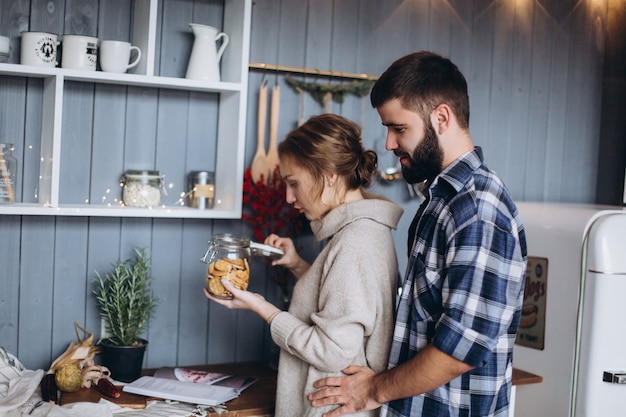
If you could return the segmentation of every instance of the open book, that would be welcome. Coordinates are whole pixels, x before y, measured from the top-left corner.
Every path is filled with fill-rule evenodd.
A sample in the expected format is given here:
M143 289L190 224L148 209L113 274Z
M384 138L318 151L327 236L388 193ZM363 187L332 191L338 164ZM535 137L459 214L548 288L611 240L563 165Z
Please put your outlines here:
M169 379L173 379L186 382L190 382L206 384L212 384L222 380L231 376L229 374L196 370L191 368L179 367L164 367L157 369L153 376L156 377Z
M142 377L124 386L123 391L152 397L179 401L183 402L213 406L223 403L238 397L241 392L255 382L256 378L192 370L187 368L160 368L153 377L147 376Z

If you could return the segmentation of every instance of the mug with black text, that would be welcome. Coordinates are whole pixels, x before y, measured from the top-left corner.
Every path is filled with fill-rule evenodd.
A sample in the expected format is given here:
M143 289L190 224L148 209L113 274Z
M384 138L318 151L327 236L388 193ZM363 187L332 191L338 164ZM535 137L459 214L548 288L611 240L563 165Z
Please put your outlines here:
M58 35L45 32L21 32L21 42L20 63L24 65L51 67L55 67L57 62L57 57Z
M99 38L81 35L64 35L62 41L62 46L61 65L63 68L72 69L92 71L96 70L98 43L98 39Z

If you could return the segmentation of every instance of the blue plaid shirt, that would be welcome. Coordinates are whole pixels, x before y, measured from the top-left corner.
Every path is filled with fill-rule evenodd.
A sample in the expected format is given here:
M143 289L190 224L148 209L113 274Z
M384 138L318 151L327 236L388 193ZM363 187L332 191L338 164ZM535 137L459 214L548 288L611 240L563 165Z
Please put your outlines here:
M500 179L484 165L481 150L477 147L447 167L431 184L426 205L417 225L416 237L411 251L398 308L389 366L393 367L408 360L429 344L476 368L423 395L393 401L384 405L381 416L484 417L507 417L512 377L512 353L522 305L527 251L524 231L517 209Z

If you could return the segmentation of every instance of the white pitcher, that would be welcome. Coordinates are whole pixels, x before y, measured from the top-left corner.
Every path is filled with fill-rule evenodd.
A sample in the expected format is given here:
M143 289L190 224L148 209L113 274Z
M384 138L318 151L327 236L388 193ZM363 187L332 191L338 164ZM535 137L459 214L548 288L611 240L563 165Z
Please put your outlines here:
M201 24L189 23L195 38L186 74L187 79L201 80L205 81L220 82L220 77L219 64L223 53L229 41L228 35L223 32L219 32L216 28ZM222 40L221 47L217 51L216 42L221 38Z

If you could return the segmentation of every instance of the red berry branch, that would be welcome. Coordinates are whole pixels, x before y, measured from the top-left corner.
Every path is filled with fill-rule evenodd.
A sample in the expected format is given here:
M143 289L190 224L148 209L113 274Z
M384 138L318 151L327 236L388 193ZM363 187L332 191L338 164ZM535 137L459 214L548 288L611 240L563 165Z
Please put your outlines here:
M286 202L286 185L277 168L271 175L270 181L266 182L263 177L257 182L253 181L249 167L244 173L243 194L243 204L246 209L242 215L242 220L253 227L252 234L254 240L261 242L271 233L284 237L296 238L302 229L303 225L299 211ZM279 285L283 291L283 295L287 297L289 271L285 268L280 267L275 269L274 273L270 275L271 279ZM267 258L266 263L272 263Z

